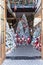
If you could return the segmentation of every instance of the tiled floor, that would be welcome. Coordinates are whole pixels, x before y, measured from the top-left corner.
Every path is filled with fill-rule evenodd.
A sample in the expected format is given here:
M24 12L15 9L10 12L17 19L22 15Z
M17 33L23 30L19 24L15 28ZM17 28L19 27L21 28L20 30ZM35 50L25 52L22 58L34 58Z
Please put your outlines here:
M8 60L8 59L4 61L2 65L43 65L43 60Z

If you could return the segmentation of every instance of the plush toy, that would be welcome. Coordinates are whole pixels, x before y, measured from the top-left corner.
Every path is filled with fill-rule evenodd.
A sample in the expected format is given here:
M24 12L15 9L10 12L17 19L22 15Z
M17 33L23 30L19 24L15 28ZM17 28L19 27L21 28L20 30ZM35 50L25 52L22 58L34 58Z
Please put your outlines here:
M22 40L20 38L20 44L22 44Z
M30 37L27 38L27 43L30 44Z
M41 51L41 43L40 43L38 38L37 38L34 44L34 46L37 50Z
M25 38L23 37L25 36L22 36L22 40L23 42Z

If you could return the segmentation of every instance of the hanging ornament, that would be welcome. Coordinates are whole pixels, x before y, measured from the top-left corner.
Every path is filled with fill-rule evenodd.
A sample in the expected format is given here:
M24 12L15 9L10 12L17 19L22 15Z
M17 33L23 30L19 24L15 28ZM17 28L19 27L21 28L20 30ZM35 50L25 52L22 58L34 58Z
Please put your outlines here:
M15 7L14 5L14 11L18 10L17 9L16 3L14 3Z

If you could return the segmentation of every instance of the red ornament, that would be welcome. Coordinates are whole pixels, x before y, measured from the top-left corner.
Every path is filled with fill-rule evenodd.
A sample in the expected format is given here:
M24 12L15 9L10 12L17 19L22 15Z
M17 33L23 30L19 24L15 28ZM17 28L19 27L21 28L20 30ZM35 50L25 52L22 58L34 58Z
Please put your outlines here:
M14 9L15 12L17 10L17 6L15 4Z

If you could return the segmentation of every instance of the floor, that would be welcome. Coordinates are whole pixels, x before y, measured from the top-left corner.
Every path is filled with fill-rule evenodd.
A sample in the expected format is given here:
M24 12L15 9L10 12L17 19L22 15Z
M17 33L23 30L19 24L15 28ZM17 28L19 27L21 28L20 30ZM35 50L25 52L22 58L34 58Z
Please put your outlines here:
M9 54L6 55L7 58L4 60L4 62L2 63L2 65L43 65L43 60L41 60L41 58L40 59L32 58L31 57L35 57L36 56L38 57L42 55L41 54L39 51L32 47L31 45L28 45L28 46L21 46L17 48L15 50L13 49L12 52L9 53ZM24 59L24 58L21 58L21 59L19 58L18 60L17 58L15 59L15 57L30 57L29 59L26 58ZM8 58L8 57L10 57ZM31 58L31 59L30 58Z
M18 57L16 56L22 57L23 56L28 57L41 56L41 55L40 51L39 51L34 48L32 47L34 46L29 45L27 46L21 46L17 48L12 50L9 54L6 55L6 57Z
M9 59L5 60L3 64L1 65L43 65L43 60L7 60Z

